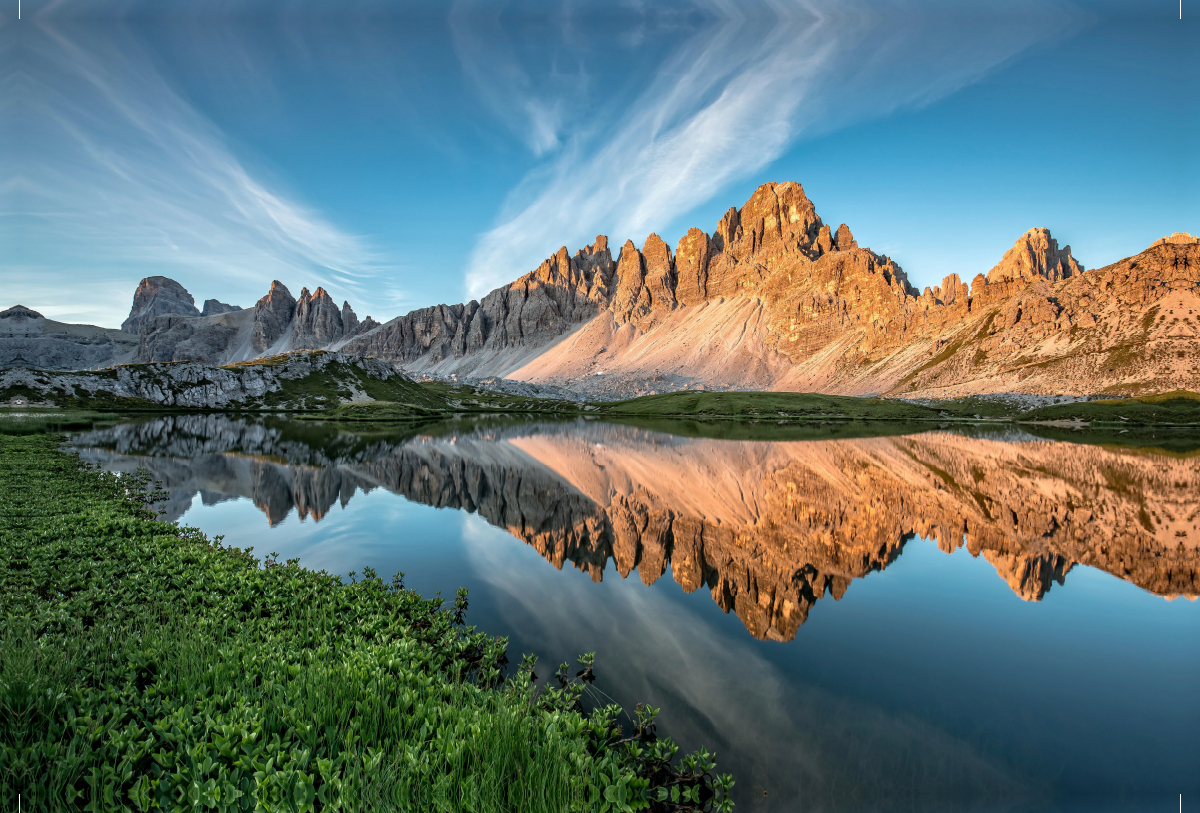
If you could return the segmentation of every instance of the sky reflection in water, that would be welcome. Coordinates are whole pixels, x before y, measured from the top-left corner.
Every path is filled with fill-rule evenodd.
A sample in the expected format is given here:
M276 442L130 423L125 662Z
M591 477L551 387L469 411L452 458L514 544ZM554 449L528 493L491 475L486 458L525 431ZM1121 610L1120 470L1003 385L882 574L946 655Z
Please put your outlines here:
M121 427L78 438L86 456L118 470L146 464L170 486L181 521L237 544L343 574L368 566L385 575L405 570L407 585L427 594L470 588L470 622L510 638L510 653L537 652L545 672L585 651L597 651L601 689L628 707L640 701L663 707L662 728L688 748L707 744L738 778L741 810L1014 809L1172 809L1198 794L1200 707L1200 608L1195 601L1196 545L1153 550L1154 534L1143 533L1140 566L1123 547L1125 579L1079 564L1081 540L1097 550L1137 531L1121 524L1127 501L1147 507L1153 528L1179 521L1200 466L1194 459L1024 439L1020 443L946 435L780 444L688 439L596 424L517 429L389 441L347 438L303 445L282 428L210 422L205 425ZM846 531L869 537L863 505L887 512L871 495L905 471L853 473L850 459L887 461L896 448L955 480L948 461L928 456L952 448L960 457L973 448L987 457L956 461L979 477L961 516L985 545L982 555L940 552L935 539L903 538L865 567L852 543L821 545L794 532L819 507L850 519ZM704 590L666 563L664 575L647 586L636 569L623 579L612 565L596 578L597 497L618 526L617 504L672 511L677 532L698 516L707 534L742 513L742 558L707 563ZM1005 479L1026 484L1024 523L1039 522L1038 498L1069 502L1091 486L1092 519L1066 543L1071 517L1060 512L1046 551L1020 550L1021 533L971 528L988 496L1005 491ZM820 584L839 565L847 576L836 601L829 582L793 630L775 606L772 623L729 592L805 596L795 584ZM697 449L728 478L689 509L690 495L677 490L704 471L664 473ZM572 534L586 568L551 567L538 549ZM928 495L954 507L954 489L909 483L910 512ZM280 496L263 492L272 481L308 508L307 520L292 510L279 522ZM770 478L800 486L789 515L775 500ZM746 531L771 525L792 549L766 549L771 537ZM605 555L620 559L622 540L610 528ZM782 561L797 569L787 587L776 578ZM475 502L476 513L430 507L434 506ZM699 555L724 555L717 536ZM274 499L275 525L257 505ZM652 547L653 521L639 532ZM741 504L719 504L730 493L741 494Z

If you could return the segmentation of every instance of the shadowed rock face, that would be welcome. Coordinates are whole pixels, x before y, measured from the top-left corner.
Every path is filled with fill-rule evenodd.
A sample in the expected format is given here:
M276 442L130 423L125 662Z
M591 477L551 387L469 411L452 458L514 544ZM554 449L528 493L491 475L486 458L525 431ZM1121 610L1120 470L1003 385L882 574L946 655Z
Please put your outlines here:
M196 309L194 298L182 285L171 279L161 276L153 276L142 280L135 292L130 314L121 327L123 331L134 334L140 334L146 322L160 316L166 315L199 316L200 312Z
M94 369L129 361L137 350L138 338L123 331L78 324L62 323L47 319L40 313L24 306L19 305L0 311L0 368L31 368L56 371Z
M512 360L524 358L593 318L610 303L613 293L615 267L604 235L571 257L565 247L534 270L509 285L492 291L480 301L419 309L373 329L363 325L360 335L342 347L347 352L407 362L415 369L435 368L441 362L467 359L461 371L470 372L484 362L500 357Z
M251 340L253 348L259 352L264 352L274 344L289 328L296 310L297 302L285 285L275 279L267 294L256 303L254 310L254 320Z
M223 303L215 299L209 299L204 302L201 315L206 317L210 316L239 311L243 310L240 306Z
M320 349L330 345L343 337L346 331L343 322L343 310L349 310L349 316L353 316L353 311L349 309L348 303L340 310L325 290L319 287L311 295L306 288L302 289L301 295L296 304L292 331L291 349Z
M229 346L235 341L239 331L235 324L222 323L223 319L173 315L156 317L144 323L135 361L141 363L187 361L203 364L217 365L224 362Z
M1105 571L1159 595L1196 598L1200 589L1200 456L1171 456L1034 439L1028 436L988 439L941 432L902 437L781 443L697 440L591 423L458 435L451 441L425 437L364 445L340 437L323 448L289 439L286 430L214 416L182 416L94 432L77 439L87 458L120 469L146 465L169 486L179 514L198 490L206 502L248 496L275 524L293 508L316 520L358 491L381 487L422 504L471 511L528 543L559 569L568 561L598 581L611 561L623 579L635 571L649 585L667 572L688 592L705 585L721 608L734 611L755 637L790 641L814 605L826 595L839 600L852 581L889 566L915 535L931 539L947 554L965 546L972 556L984 556L1018 597L1037 601L1079 563Z

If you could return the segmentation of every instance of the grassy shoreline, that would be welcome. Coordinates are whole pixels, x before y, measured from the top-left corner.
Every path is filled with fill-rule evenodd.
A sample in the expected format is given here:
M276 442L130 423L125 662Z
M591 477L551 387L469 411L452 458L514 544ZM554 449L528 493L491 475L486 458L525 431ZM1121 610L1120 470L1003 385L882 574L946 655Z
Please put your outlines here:
M290 413L306 418L352 422L419 422L471 415L594 416L625 420L762 421L801 424L859 421L886 422L973 423L999 422L1200 427L1200 394L1182 390L1149 396L1060 403L1029 409L1017 398L975 396L939 401L790 392L687 390L609 402L591 402L517 395L474 384L457 384L441 381L415 381L369 359L348 360L320 351L303 351L214 369L266 374L296 362L295 377L278 377L267 391L224 402L217 408L206 408L214 394L195 390L213 382L158 375L153 372L163 365L125 365L143 388L147 382L170 389L170 399L190 403L190 407L166 406L146 399L114 395L118 369L72 373L34 371L0 389L0 404L23 400L27 411L34 404L75 411L132 413L217 412L232 414Z
M56 435L0 436L0 804L15 810L19 792L29 810L456 810L507 811L727 810L730 779L713 775L713 759L704 753L678 760L674 744L654 734L654 709L640 708L623 736L613 705L586 712L581 701L592 677L592 659L560 667L556 686L535 684L531 658L507 676L505 642L464 625L465 591L449 606L404 589L401 577L387 583L370 572L346 585L337 577L222 546L197 531L154 519L143 480L99 472L59 449Z
M440 408L390 401L353 402L322 409L181 408L161 406L74 404L13 408L0 406L0 423L18 428L13 414L25 415L24 423L31 426L41 422L46 428L64 430L78 428L81 422L117 415L218 414L241 416L284 414L305 419L351 423L415 423L470 416L587 417L625 421L768 422L783 425L860 422L926 424L964 424L999 423L1062 426L1078 425L1200 428L1200 395L1184 392L1142 397L1049 405L1030 410L1017 410L993 404L981 407L977 399L942 402L932 406L899 400L800 393L745 392L679 392L622 401L590 404L516 397L493 403L483 398L455 400Z

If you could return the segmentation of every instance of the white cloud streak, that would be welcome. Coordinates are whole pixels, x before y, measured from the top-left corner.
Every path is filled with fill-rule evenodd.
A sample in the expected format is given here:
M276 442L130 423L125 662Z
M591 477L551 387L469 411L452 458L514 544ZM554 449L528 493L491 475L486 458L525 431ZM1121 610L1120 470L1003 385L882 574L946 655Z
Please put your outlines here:
M234 153L221 132L164 79L153 61L117 23L64 27L30 22L21 39L21 52L5 60L3 111L14 122L16 148L0 157L0 217L15 249L3 266L27 270L3 286L28 304L59 301L64 287L93 277L121 283L121 299L127 299L140 276L163 273L181 281L199 300L213 296L247 306L263 294L274 277L293 287L324 285L335 295L355 299L385 268L367 240L339 229L317 212L254 176ZM124 317L128 304L97 309L78 302L74 309L115 327ZM372 292L372 300L389 300L387 289ZM30 278L28 268L40 268L43 273Z
M664 58L635 100L599 124L590 116L573 129L561 125L552 139L525 138L534 153L551 155L513 194L522 201L478 240L467 269L468 294L475 297L526 272L563 244L578 247L603 229L618 243L629 237L638 241L771 163L800 138L824 134L854 122L929 103L973 82L1030 45L1064 33L1080 16L1067 5L1015 2L994 13L977 6L967 15L903 0L883 4L849 0L777 0L754 5L712 2L699 7L705 19ZM521 111L555 109L556 99L535 96L527 81L503 82L498 77L517 73L500 37L455 36L474 45L463 69L493 109L502 108L508 121ZM475 16L451 17L456 30L474 24ZM479 65L507 66L483 81ZM656 37L647 34L639 47L655 47ZM540 131L532 115L525 131Z

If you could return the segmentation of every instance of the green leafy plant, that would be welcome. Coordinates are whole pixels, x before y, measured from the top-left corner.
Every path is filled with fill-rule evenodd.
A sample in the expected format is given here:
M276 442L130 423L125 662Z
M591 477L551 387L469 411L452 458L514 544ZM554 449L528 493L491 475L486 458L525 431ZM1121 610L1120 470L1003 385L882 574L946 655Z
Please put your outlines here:
M465 625L468 597L461 589L450 604L406 590L401 573L387 583L367 567L350 582L271 555L262 560L192 529L156 520L153 506L164 495L151 489L148 475L120 476L95 470L57 449L57 436L0 436L0 805L40 810L358 811L362 810L477 811L728 811L731 779L713 775L713 758L703 751L675 763L677 747L654 733L655 710L638 708L632 736L622 737L614 704L586 713L581 700L594 682L594 656L584 656L574 677L562 670L556 685L538 686L530 658L509 677L505 642Z

